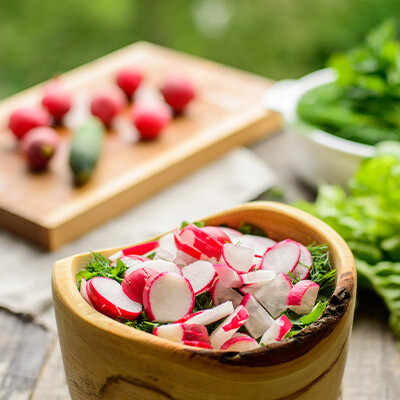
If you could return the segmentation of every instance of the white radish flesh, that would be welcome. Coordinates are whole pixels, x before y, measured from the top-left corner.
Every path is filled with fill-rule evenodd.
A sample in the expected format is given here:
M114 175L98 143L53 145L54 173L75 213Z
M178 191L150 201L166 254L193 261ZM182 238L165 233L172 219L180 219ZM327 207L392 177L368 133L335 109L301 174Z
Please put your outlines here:
M212 264L206 261L197 261L181 269L183 276L187 278L191 284L195 294L196 295L205 291L211 288L213 282L216 275L215 269Z
M287 307L291 310L300 315L304 315L311 312L315 304L319 289L319 285L313 281L307 280L303 280L294 285L289 294L287 300Z
M239 287L239 291L245 295L245 294L249 293L254 297L255 297L255 293L261 288L265 285L263 284L257 283L253 283L251 284L245 285L240 288Z
M180 250L178 250L176 254L176 258L172 261L179 266L183 267L188 265L199 260Z
M218 278L215 282L211 290L211 294L214 305L218 305L226 302L230 300L235 308L239 306L242 300L242 296L237 292L234 289L225 287Z
M239 274L232 268L226 265L215 264L214 269L216 272L220 281L225 287L230 288L235 287L233 288L241 287L242 285L242 281Z
M83 298L87 303L93 307L93 305L89 298L87 291L87 283L86 279L82 277L81 282L80 293Z
M212 308L204 310L199 311L195 313L187 315L187 316L177 321L177 322L195 324L204 325L208 325L228 316L233 313L234 309L231 300L226 302Z
M177 248L174 237L174 232L173 234L172 232L168 234L163 236L159 239L159 248L162 248L167 250L172 253L176 253L178 249Z
M256 270L258 271L254 271L244 274L241 275L241 279L244 285L249 284L255 283L259 283L261 285L268 283L276 277L276 273L274 271L268 270Z
M239 240L236 238L242 237L243 235L240 231L227 227L220 227L221 230L229 237L231 242L236 242Z
M297 242L288 239L278 243L266 251L263 258L262 269L268 270L272 270L276 272L276 274L283 273L287 274L293 271L298 263L300 256L300 248Z
M272 325L263 335L260 341L260 344L265 345L278 341L281 341L287 334L291 329L292 325L288 318L284 315L280 316Z
M231 242L231 240L229 236L219 227L209 226L204 226L204 227L200 229L217 240L221 245Z
M194 324L190 324L174 323L160 326L155 328L153 334L160 337L176 342L194 341L199 342L210 344L209 336L207 330L205 326Z
M307 248L303 245L299 243L298 244L299 246L301 251L299 261L292 273L293 276L302 280L306 279L309 276L312 265L312 258L311 254Z
M239 245L235 245L230 243L228 243L223 246L222 251L222 255L227 265L234 269L238 272L242 273L247 272L251 269L254 264L254 259L255 253L253 249Z
M198 260L203 259L201 260L206 260L209 258L203 254L203 253L191 246L186 243L181 237L178 229L177 228L173 231L174 235L175 243L178 249L179 250L189 255Z
M243 335L237 336L235 335L227 341L221 346L221 350L232 351L237 351L239 352L244 351L248 351L256 349L260 347L256 340L247 335Z
M174 263L163 260L149 260L144 262L139 266L142 268L149 268L154 270L160 273L165 272L171 272L180 275L182 275L181 268L175 264Z
M240 245L251 248L255 250L255 254L262 257L267 250L271 247L275 245L276 243L274 240L267 238L259 236L253 235L243 235L236 239L240 242Z
M147 317L152 321L163 322L173 322L183 317L191 312L194 306L195 298L192 287L187 279L182 276L169 272L164 272L147 280L143 293L143 301Z
M154 276L159 274L158 272L149 268L139 268L131 273L127 274L121 284L122 289L127 296L132 300L141 304L143 304L143 290L148 279Z

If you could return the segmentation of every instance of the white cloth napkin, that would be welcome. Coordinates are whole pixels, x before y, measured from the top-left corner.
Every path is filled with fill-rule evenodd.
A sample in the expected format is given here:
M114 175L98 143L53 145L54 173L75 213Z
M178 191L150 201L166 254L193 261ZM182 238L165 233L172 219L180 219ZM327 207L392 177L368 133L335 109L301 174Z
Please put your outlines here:
M137 206L79 239L54 252L46 252L4 230L0 230L0 307L8 308L11 312L28 314L51 329L55 328L52 314L51 285L51 271L55 260L75 254L105 247L109 247L132 243L151 237L177 226L184 220L191 221L245 202L254 198L274 184L274 174L266 163L249 150L244 148L239 148Z

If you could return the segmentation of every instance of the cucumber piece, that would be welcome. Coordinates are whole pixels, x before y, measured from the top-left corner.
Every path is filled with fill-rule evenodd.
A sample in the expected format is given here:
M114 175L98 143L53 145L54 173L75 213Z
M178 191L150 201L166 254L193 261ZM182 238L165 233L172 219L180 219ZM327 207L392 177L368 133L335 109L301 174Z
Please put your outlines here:
M99 119L95 118L90 118L86 123L75 131L72 140L69 158L69 164L74 177L74 183L79 186L84 184L89 181L96 166L100 158L105 134L105 129Z

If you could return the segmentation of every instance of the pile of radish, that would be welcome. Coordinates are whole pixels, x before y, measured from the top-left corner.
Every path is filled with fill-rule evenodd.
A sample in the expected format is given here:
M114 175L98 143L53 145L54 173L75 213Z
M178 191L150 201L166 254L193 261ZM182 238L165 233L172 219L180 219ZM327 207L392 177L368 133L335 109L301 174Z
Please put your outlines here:
M88 280L81 278L80 294L95 309L112 318L122 321L134 321L140 317L154 323L153 334L165 339L196 347L234 351L248 351L273 342L281 341L292 330L292 324L284 312L290 310L300 316L311 313L315 306L320 286L308 278L313 265L313 259L308 249L301 244L290 239L277 242L265 237L241 233L236 229L209 226L199 227L194 224L189 224L162 237L157 241L149 242L122 250L109 257L110 269L119 263L127 267L120 283L105 276L95 276ZM203 309L194 306L197 298L210 295L210 304Z

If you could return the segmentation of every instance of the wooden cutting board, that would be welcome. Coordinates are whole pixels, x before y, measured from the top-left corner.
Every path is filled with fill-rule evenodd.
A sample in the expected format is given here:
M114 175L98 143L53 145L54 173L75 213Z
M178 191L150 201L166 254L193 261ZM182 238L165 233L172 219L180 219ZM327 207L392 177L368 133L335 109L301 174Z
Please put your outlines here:
M261 97L272 83L267 79L148 43L140 42L122 49L63 75L66 87L75 95L74 106L67 117L66 124L69 128L59 129L62 145L51 165L50 170L44 173L36 174L29 172L22 157L18 152L13 135L6 128L10 113L17 108L40 103L43 91L41 84L0 102L0 221L0 225L38 243L48 249L55 249L120 213L233 148L264 137L278 129L280 121L277 115L264 109L261 103ZM90 96L98 90L112 86L118 69L125 66L134 66L142 70L145 76L145 83L138 94L139 98L154 98L159 95L156 89L166 75L179 71L189 77L198 89L198 96L184 116L174 119L160 139L152 142L141 142L136 140L136 133L127 115L128 109L116 120L113 129L108 132L102 156L91 181L81 188L74 188L68 165L70 130L82 123L88 114Z

